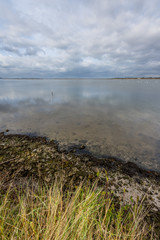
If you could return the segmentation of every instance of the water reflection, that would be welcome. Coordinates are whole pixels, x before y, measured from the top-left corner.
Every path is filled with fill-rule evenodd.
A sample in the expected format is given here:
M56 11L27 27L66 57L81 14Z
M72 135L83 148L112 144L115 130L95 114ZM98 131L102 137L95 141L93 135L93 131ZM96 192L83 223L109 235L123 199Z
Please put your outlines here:
M159 107L160 98L159 94L160 90L160 82L157 80L97 80L49 80L0 80L0 130L10 129L11 132L26 133L31 133L35 132L40 135L44 135L57 140L63 144L72 144L80 142L85 142L90 150L96 154L109 155L113 155L121 158L127 161L134 161L141 165L151 169L155 169L160 171L160 106Z

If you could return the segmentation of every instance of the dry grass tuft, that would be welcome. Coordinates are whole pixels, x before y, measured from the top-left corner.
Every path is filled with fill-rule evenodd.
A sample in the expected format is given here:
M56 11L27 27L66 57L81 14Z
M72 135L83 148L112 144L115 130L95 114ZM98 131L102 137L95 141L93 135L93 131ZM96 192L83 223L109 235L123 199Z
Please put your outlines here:
M109 240L133 240L152 239L153 227L148 227L144 219L148 211L147 209L144 209L142 202L135 204L120 206L111 195L107 194L102 188L97 186L97 181L93 184L85 183L82 182L75 190L71 189L64 191L62 181L55 181L53 187L42 186L38 188L27 187L25 189L11 191L10 187L7 192L1 195L0 200L0 235L2 240L17 240L21 239L26 240L37 240L41 239L48 240L100 240L104 239Z

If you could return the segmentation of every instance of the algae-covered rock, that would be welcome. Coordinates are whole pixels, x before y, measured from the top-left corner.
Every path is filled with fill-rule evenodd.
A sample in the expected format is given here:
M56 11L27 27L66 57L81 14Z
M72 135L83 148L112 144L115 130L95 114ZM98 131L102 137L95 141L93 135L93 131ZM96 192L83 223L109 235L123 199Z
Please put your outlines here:
M135 201L138 195L141 199L145 193L148 198L148 203L154 205L154 207L160 209L160 174L155 172L148 171L140 168L135 164L131 163L126 163L119 159L111 157L103 158L96 158L90 153L88 153L84 145L79 145L71 147L67 150L60 150L57 142L53 140L48 142L45 138L37 137L32 137L21 135L5 135L4 133L0 133L0 180L3 181L5 187L11 184L20 184L24 178L26 182L28 179L34 179L46 184L52 184L56 176L62 177L67 186L72 178L73 185L76 186L84 179L91 182L98 178L100 184L104 186L107 191L112 191L119 198L126 202L130 201L131 196Z

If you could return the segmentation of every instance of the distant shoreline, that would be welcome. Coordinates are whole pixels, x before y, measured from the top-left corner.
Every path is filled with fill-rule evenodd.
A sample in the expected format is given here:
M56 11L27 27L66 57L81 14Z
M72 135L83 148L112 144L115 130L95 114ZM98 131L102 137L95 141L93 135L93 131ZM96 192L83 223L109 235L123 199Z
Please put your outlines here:
M44 78L46 77L41 78L33 77L29 78L21 77L13 78L7 77L9 78L5 77L6 78L0 77L0 80L6 79L21 80L19 79L33 80L33 79L37 80L52 79L50 80L55 79L53 80L58 79L72 79L70 80L75 79L83 79L81 80L89 79L87 80L92 79L90 80L94 79L97 80L95 79L114 80L119 80L117 79L123 80L127 80L131 79L132 81L132 79L141 80L153 80L158 79L159 81L160 77L136 77L120 78L121 77L113 78L107 78L103 77L105 78L99 77L101 78L95 77L76 77L78 78L72 77L65 77L67 78L63 77L64 78L60 77L48 77Z

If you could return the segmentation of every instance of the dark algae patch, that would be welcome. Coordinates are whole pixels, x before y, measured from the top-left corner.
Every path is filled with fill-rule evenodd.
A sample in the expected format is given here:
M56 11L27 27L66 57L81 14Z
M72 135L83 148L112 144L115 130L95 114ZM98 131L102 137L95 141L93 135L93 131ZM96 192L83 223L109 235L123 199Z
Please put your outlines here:
M66 188L72 182L74 188L78 186L81 181L88 181L93 182L98 178L100 185L104 187L107 191L112 193L116 201L127 204L131 201L136 201L139 199L145 198L145 204L150 207L150 212L147 218L147 222L155 222L155 226L156 234L160 236L160 173L143 169L131 162L126 163L121 160L112 157L102 158L98 158L92 155L87 149L84 144L73 146L65 150L60 149L58 144L55 140L50 141L42 137L34 137L23 135L15 135L0 133L0 179L3 184L1 187L1 193L6 191L9 186L24 187L31 181L39 182L43 184L51 185L54 181L55 177L59 177L63 178L64 185Z

